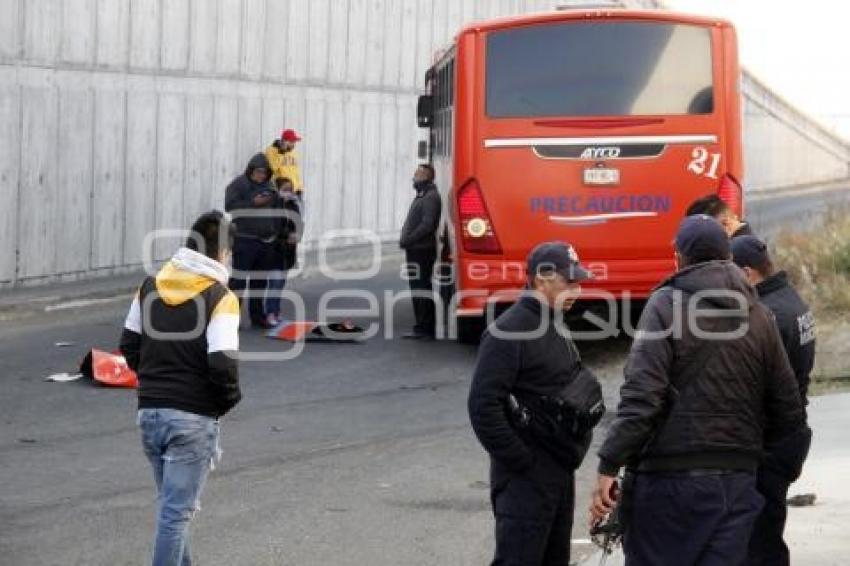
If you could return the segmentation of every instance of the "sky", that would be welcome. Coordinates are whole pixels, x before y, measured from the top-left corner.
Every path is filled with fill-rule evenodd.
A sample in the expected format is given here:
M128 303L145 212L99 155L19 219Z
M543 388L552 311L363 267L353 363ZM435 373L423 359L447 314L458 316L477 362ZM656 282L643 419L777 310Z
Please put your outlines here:
M843 0L809 0L805 2L789 0L665 0L666 5L677 11L722 17L731 21L737 28L741 64L787 100L833 131L850 141L850 31L847 24L850 19L850 2Z

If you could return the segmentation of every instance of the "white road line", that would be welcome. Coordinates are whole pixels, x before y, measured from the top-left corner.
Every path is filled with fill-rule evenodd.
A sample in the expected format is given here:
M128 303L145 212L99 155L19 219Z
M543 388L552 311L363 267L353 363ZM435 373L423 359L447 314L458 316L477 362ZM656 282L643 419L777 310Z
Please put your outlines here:
M82 308L94 305L107 304L120 301L127 301L131 295L122 295L113 297L92 299L82 299L69 301L62 303L44 306L44 312L50 312L78 308Z

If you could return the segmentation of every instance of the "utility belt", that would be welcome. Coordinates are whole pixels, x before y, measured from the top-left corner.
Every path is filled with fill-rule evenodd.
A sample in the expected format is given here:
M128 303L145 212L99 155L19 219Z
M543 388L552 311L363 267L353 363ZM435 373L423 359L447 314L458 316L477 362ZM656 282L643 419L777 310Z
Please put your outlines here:
M588 447L590 434L606 412L600 385L593 373L579 364L571 379L557 395L545 396L519 392L509 395L507 410L511 424L520 435L527 438L547 451L564 464L575 468L580 465Z
M660 456L644 453L642 457L629 464L630 468L637 473L658 474L687 474L693 471L708 470L719 472L725 471L754 473L758 467L759 460L757 455L748 453L727 451L728 452L707 452Z

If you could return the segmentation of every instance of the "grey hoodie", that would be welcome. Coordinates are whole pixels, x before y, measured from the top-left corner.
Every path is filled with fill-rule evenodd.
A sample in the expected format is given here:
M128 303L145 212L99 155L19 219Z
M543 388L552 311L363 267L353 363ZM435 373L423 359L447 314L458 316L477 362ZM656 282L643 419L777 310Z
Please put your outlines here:
M267 210L271 212L276 204L276 199L272 199L264 206L258 207L253 204L253 198L259 194L268 193L276 197L277 193L271 183L271 175L266 183L255 183L251 178L252 172L258 168L264 168L271 171L267 158L263 153L257 153L250 160L244 173L233 180L227 188L225 196L225 209L233 214L238 236L265 239L273 239L280 232L280 221L276 215L256 216L250 216L251 212Z

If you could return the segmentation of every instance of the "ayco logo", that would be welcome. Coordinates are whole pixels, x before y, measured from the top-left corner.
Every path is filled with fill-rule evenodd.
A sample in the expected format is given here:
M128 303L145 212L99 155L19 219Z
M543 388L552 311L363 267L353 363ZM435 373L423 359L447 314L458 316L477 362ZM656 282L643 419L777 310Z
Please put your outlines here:
M621 151L620 147L587 147L580 155L580 159L611 159L619 157Z

